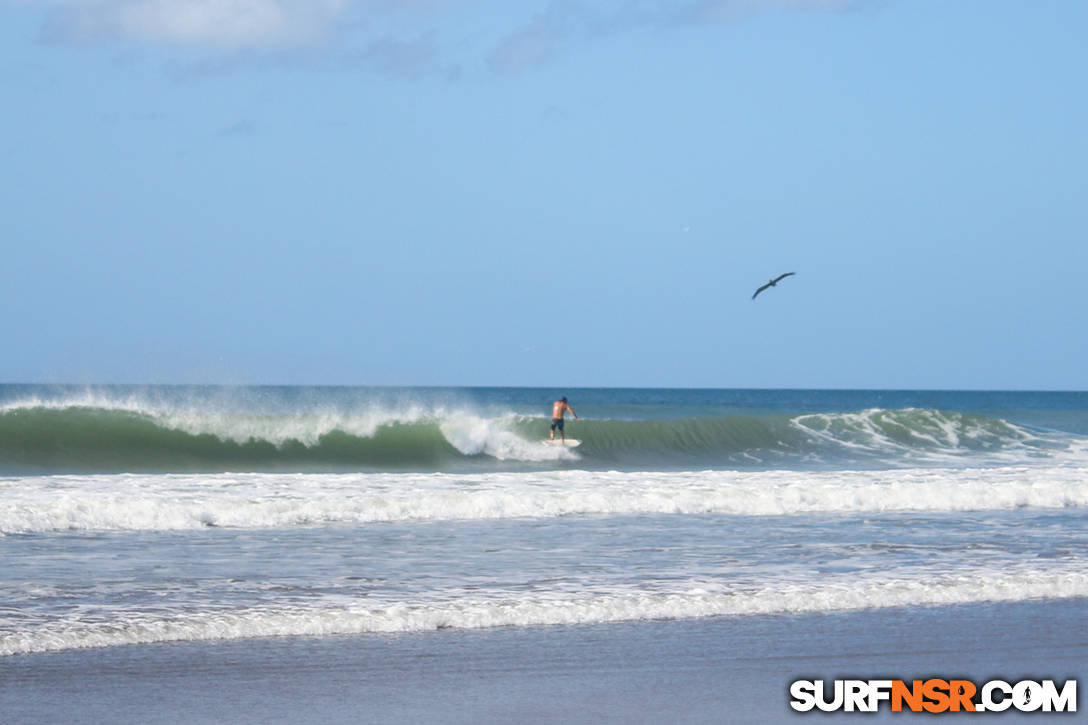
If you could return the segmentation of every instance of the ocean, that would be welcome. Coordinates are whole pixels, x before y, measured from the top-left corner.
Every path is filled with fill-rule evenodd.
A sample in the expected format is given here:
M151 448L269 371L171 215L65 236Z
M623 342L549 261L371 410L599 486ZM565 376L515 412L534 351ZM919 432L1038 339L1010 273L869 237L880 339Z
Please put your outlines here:
M597 722L634 711L676 720L665 705L687 692L686 721L716 721L715 666L774 700L771 716L736 692L735 721L787 719L786 685L797 677L843 667L858 675L930 676L950 666L975 679L1017 671L1031 650L1036 675L1082 675L1088 647L1088 392L1054 392L476 388L70 386L0 385L0 706L23 722L80 721L80 712L125 721L272 722L276 713L315 722L472 721L482 713L506 721ZM565 394L581 420L567 420L566 434L583 442L573 450L546 446L552 400ZM242 689L208 700L208 691L264 671L265 699L237 708ZM148 711L155 692L183 686L181 673L203 672L187 701ZM908 641L922 631L974 640L927 657ZM429 687L476 694L475 711L435 705ZM344 667L357 675L336 700L308 700L306 694L343 675ZM121 689L140 694L120 713L114 678L137 658ZM344 706L343 692L367 693L368 710ZM848 639L812 639L811 629L830 626ZM893 647L886 632L904 622L927 623L900 633ZM917 672L888 672L907 651ZM517 676L503 692L486 691L485 683ZM560 705L580 698L597 707L573 712ZM701 682L702 704L691 702L690 681ZM480 652L491 652L493 669L478 670ZM844 640L860 659L842 665ZM643 677L676 685L654 692ZM557 689L540 691L541 667ZM590 676L561 678L594 662ZM418 688L424 706L398 688ZM985 636L990 620L1005 630Z

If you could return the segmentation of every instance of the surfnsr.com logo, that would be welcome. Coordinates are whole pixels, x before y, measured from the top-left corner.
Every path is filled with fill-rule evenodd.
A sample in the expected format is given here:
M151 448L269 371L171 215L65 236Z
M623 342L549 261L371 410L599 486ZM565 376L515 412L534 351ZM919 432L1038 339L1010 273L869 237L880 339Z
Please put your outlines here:
M992 680L979 685L968 680L931 678L926 680L880 680L844 679L826 683L822 680L796 680L790 686L790 707L799 712L819 711L876 712L886 703L894 713L903 711L935 713L956 712L1003 712L1011 708L1022 712L1077 712L1077 680L1068 680L1059 687L1053 680L1027 680L1011 683L1001 680Z

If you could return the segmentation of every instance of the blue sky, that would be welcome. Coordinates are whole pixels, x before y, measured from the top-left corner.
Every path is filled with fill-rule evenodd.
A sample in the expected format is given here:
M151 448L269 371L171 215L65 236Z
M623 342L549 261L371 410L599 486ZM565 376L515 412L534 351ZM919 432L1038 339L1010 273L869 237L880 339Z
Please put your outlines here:
M482 0L0 0L0 68L6 109L0 120L0 232L6 275L0 290L0 381L91 382L915 388L1088 389L1088 294L1079 277L1086 265L1088 4L1073 0L674 0L493 2ZM751 301L756 286L786 270L797 275Z

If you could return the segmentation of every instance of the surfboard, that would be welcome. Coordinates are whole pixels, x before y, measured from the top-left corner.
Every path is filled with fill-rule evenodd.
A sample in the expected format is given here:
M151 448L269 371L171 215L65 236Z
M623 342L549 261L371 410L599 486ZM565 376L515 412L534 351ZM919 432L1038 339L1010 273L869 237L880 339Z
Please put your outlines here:
M581 440L571 439L567 439L564 441L560 439L553 439L555 440L546 439L541 442L545 445L559 447L575 448L581 444Z

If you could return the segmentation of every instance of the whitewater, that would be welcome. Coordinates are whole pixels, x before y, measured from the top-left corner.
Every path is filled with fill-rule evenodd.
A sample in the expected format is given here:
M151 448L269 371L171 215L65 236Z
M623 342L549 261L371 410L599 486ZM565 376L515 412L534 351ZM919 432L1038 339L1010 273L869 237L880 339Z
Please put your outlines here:
M768 515L830 513L986 511L1025 508L1088 507L1088 491L1082 470L1076 468L1015 466L984 469L913 469L872 472L747 472L725 471L667 472L567 471L526 474L225 474L113 475L10 477L0 481L0 535L84 531L173 531L208 527L263 528L387 522L564 517L578 515L697 514Z
M558 390L534 388L238 388L146 386L0 386L0 657L137 645L559 626L948 606L990 602L1081 601L1088 593L1088 398L1084 393L905 391ZM584 441L576 451L544 446L551 400L566 393L583 420L568 422L568 433Z

